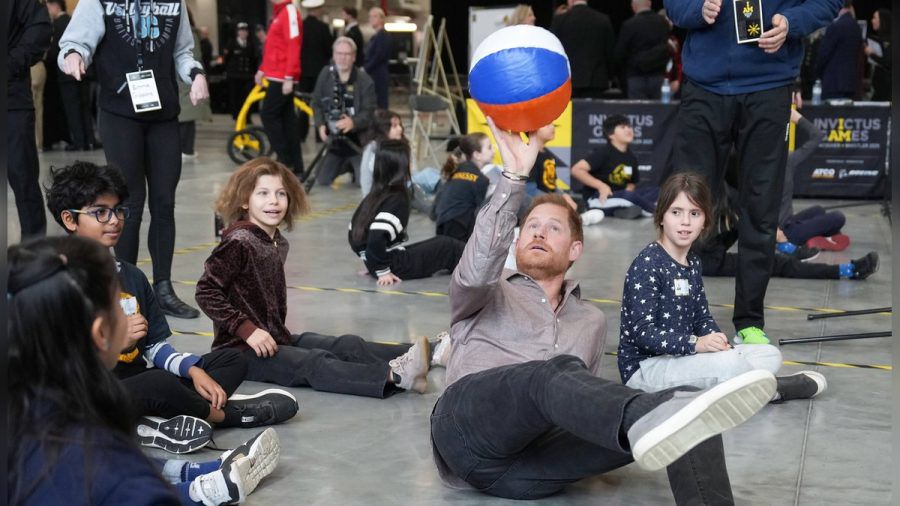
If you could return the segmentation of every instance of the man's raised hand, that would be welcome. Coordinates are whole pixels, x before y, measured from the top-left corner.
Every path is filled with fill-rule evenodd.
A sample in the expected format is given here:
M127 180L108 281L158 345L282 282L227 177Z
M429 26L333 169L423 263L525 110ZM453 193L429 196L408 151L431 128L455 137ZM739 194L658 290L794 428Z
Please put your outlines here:
M522 176L528 176L534 164L538 154L543 148L543 143L531 131L528 135L529 142L524 142L518 132L501 131L489 116L487 122L496 142L506 171Z

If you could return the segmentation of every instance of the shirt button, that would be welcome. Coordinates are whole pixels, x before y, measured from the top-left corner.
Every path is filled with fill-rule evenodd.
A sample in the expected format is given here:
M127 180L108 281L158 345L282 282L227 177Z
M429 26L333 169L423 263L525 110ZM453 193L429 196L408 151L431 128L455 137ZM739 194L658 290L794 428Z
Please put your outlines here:
M558 343L554 345L554 348L558 349L559 347Z

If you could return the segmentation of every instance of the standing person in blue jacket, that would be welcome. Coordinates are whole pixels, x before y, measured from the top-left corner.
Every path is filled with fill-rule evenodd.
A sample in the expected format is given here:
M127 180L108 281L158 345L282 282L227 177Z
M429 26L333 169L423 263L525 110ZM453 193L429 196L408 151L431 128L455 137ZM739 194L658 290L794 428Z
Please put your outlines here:
M384 29L386 13L379 7L374 7L369 12L369 24L376 31L366 46L364 68L374 81L377 100L377 107L381 109L387 109L389 102L389 76L388 63L392 53L392 42L390 36Z
M685 80L676 125L677 130L673 155L675 171L697 170L714 189L724 177L727 158L732 147L737 151L741 192L739 263L736 281L733 321L739 341L750 344L769 343L764 327L764 301L775 253L775 239L787 152L786 145L792 85L798 74L802 51L802 37L831 22L841 5L841 0L762 0L762 28L757 41L738 44L733 2L718 0L666 0L665 6L669 17L675 25L687 30L682 57Z
M659 203L653 220L659 238L644 248L633 261L626 275L623 292L618 353L618 364L623 383L632 388L652 392L683 385L708 388L754 369L764 369L774 374L781 368L782 353L773 345L747 345L731 346L710 313L703 283L701 261L697 254L691 252L691 245L711 227L711 192L699 174L679 173L670 177L661 187ZM773 402L814 397L826 389L827 383L823 375L814 371L802 371L795 374L777 378L777 388Z

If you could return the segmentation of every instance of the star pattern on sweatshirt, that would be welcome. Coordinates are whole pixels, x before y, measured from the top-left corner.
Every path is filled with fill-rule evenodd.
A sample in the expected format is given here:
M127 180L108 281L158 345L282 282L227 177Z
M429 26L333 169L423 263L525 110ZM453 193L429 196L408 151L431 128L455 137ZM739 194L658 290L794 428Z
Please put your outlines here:
M688 255L688 265L679 265L658 243L654 242L644 248L632 263L625 277L620 318L620 340L618 350L618 364L624 383L638 369L641 361L654 356L663 355L685 356L695 352L688 339L690 335L705 335L720 330L709 312L698 257L692 253ZM687 284L687 292L683 289L676 295L676 279Z

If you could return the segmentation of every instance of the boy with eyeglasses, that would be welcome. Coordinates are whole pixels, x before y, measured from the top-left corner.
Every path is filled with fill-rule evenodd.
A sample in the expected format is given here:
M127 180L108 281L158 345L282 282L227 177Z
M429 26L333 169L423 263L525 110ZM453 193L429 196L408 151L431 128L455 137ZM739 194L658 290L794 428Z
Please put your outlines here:
M184 453L198 449L209 442L213 423L218 427L252 427L277 423L293 417L298 410L297 400L284 390L269 389L252 396L232 395L246 376L247 362L239 352L229 349L217 350L202 356L178 352L166 341L171 332L151 286L144 273L135 265L116 259L121 289L120 302L128 318L129 347L122 351L113 372L130 392L143 418L138 427L139 439L142 445L157 447L176 453ZM130 210L122 204L129 194L123 178L117 169L85 162L76 162L69 166L51 170L51 185L46 191L47 205L54 218L68 233L98 241L105 247L113 248L119 240Z

